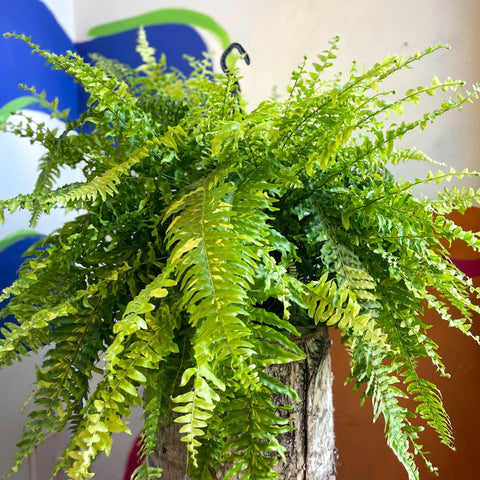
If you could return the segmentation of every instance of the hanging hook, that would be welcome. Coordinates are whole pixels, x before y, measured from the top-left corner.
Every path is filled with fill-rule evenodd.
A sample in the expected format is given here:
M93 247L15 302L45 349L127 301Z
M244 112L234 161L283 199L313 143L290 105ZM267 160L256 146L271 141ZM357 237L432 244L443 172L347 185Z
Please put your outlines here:
M222 70L225 74L230 74L230 72L227 65L226 60L228 56L233 49L237 49L240 54L243 55L243 58L248 66L250 63L250 59L248 54L240 43L234 42L229 45L222 54L221 58L220 63Z
M220 64L222 70L225 74L230 75L231 73L227 65L227 58L230 53L234 49L238 50L247 65L251 64L250 63L250 58L248 54L241 44L234 42L229 45L221 55ZM232 91L232 96L237 96L240 90L239 81L234 82L235 87Z

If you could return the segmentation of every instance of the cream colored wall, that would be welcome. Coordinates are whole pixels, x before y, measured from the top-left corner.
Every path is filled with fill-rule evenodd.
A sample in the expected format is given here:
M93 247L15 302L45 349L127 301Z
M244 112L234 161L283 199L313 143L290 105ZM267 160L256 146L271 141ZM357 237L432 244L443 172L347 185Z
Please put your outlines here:
M429 83L434 74L441 78L449 76L465 79L470 84L480 79L480 43L477 32L480 15L480 3L476 0L408 0L396 1L374 0L233 0L180 0L176 1L128 0L73 0L75 25L69 27L77 40L86 39L86 33L90 27L157 9L174 6L194 9L210 15L228 31L232 39L241 43L250 54L252 62L249 67L242 67L242 89L252 108L260 101L270 95L275 85L281 93L287 84L290 73L306 54L312 57L327 47L329 39L336 35L341 35L339 59L336 69L347 73L351 60L356 59L361 64L371 65L388 54L410 54L425 47L439 43L449 43L452 47L451 52L442 52L423 62L407 75L399 75L394 85L400 91L419 84ZM407 139L410 144L416 145L438 161L445 162L457 168L480 169L480 103L464 109L463 113L451 112L437 123L436 127L422 135L416 134ZM18 440L23 420L17 416L19 405L28 394L33 377L30 358L20 366L0 372L0 383L3 397L8 389L7 400L2 400L2 410L0 416L1 445L0 452L0 475L7 471L14 449L14 442ZM96 467L97 477L102 480L119 479L132 439L124 436L122 442L117 442L110 459L101 459ZM47 470L63 443L61 439L54 438L37 453L37 479L49 478ZM399 169L397 174L410 178L426 172L423 164ZM68 23L68 12L63 11L61 1L49 0L49 4ZM209 34L201 32L210 48L220 54L220 47ZM25 467L20 473L11 478L15 480L35 479ZM139 430L138 413L132 430ZM469 182L480 188L480 181ZM423 192L434 194L428 189Z

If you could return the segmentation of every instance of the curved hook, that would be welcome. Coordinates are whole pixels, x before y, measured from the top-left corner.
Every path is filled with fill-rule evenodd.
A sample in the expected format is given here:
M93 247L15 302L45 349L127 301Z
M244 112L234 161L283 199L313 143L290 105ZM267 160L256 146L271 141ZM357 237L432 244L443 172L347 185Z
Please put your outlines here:
M221 55L220 63L222 70L226 75L230 75L231 73L227 65L227 58L230 53L233 49L237 49L248 66L250 63L250 58L249 56L241 44L234 42L229 45ZM231 97L236 97L240 106L240 101L238 95L240 91L240 86L238 80L235 80L231 92Z
M242 57L247 65L251 64L250 63L250 59L248 54L240 43L234 42L229 45L222 54L220 61L220 63L222 70L225 74L229 74L230 72L227 65L226 60L228 56L234 48L239 52L243 57Z

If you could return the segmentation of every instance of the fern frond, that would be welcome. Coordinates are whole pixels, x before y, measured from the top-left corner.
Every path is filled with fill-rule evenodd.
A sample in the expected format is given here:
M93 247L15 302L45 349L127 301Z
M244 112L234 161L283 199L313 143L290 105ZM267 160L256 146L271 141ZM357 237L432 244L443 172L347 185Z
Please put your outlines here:
M269 480L277 479L280 475L272 469L277 463L277 458L269 454L272 450L282 454L284 449L277 440L277 436L290 430L289 421L272 412L269 392L256 391L246 392L242 395L238 395L229 401L228 410L222 420L222 430L230 437L225 443L223 450L225 452L227 461L233 462L233 465L227 473L224 478L229 479L233 477L241 479L255 478Z
M8 324L10 331L6 339L2 341L0 355L0 366L10 365L12 361L19 359L20 353L24 354L27 351L24 345L28 345L30 349L38 350L46 343L50 343L50 333L52 329L52 322L59 322L64 317L68 317L76 314L78 310L75 306L76 303L97 293L99 286L94 285L82 291L78 291L76 296L70 300L64 301L50 308L43 309L39 309L33 306L13 305L8 305L2 314L12 313L22 323L18 324Z
M94 309L83 325L72 328L72 321L64 318L61 325L56 327L55 332L56 346L48 351L42 366L37 369L36 389L32 396L34 408L28 415L30 420L26 423L11 470L4 478L7 478L18 469L25 459L29 457L36 446L44 441L47 435L63 430L82 402L86 398L92 373L99 358L99 352L103 345L104 336L100 335L103 320L98 316L97 309L100 302L101 296Z
M430 427L436 431L442 443L454 450L454 440L450 418L445 410L440 392L436 386L431 382L421 378L412 370L410 373L402 372L405 384L407 384L407 390L414 400L419 404L415 411Z
M441 215L437 215L432 223L432 228L443 238L450 243L455 238L463 241L475 251L480 251L480 235L470 231L466 231L452 220L448 219Z
M144 66L148 68L156 65L157 63L155 57L155 50L148 42L144 28L140 27L138 31L137 44L136 50L139 54L143 62Z
M134 152L123 162L109 169L91 181L80 186L73 188L67 193L54 196L49 201L54 204L61 204L65 205L80 201L85 202L87 201L94 202L99 195L103 200L115 193L118 193L115 184L120 182L120 177L129 174L132 167L149 155L149 148L145 146Z
M90 102L97 100L104 101L110 105L127 102L135 105L136 99L128 94L123 85L110 77L110 78L101 70L88 64L79 56L73 52L69 52L65 55L57 55L48 51L41 49L39 45L33 43L30 38L25 35L9 34L5 34L7 38L16 38L26 43L32 50L32 52L41 56L54 68L60 69L65 71L79 82L92 96Z
M178 347L173 341L177 321L171 318L166 308L159 308L153 313L155 309L154 300L168 295L168 288L175 284L168 278L169 270L160 274L150 283L127 305L122 319L114 325L113 332L117 334L105 353L104 380L89 399L84 410L84 419L78 426L70 446L57 467L63 467L74 479L90 475L90 468L93 461L100 452L105 451L108 455L112 443L111 434L129 430L123 417L128 416L126 405L132 407L142 402L138 390L139 386L146 386L147 380L145 370L163 368L159 365L172 353L178 352Z
M439 215L446 215L454 211L457 211L462 214L469 208L480 202L480 190L475 191L472 187L468 188L466 187L458 188L453 186L450 188L446 188L438 193L437 199L432 199L432 207Z
M345 287L354 294L354 298L361 300L375 300L375 296L372 292L374 291L376 286L373 278L370 274L366 272L357 255L351 250L343 244L337 244L332 240L328 240L323 243L321 251L321 257L324 264L330 272L335 272L341 288ZM342 217L342 222L346 224L346 217Z
M441 165L439 162L435 162L434 160L424 153L414 148L397 149L393 149L389 158L389 162L393 165L396 165L403 162L416 161L426 162L427 163Z
M399 401L405 397L405 393L396 386L399 380L394 367L384 364L385 352L380 350L378 345L353 340L348 347L352 356L350 381L354 380L356 389L365 383L367 387L363 398L371 396L374 409L374 422L381 414L385 419L385 430L387 443L407 471L410 480L418 480L418 470L414 460L414 453L424 455L422 447L417 441L421 428L411 424L410 419L411 415L407 408L401 406Z
M143 463L143 464L136 468L132 476L132 480L156 480L162 477L163 469L158 467L150 467L147 463Z
M152 375L148 378L143 397L144 411L144 424L141 433L141 447L139 455L144 461L144 472L154 471L154 468L149 466L148 458L153 455L157 447L158 438L157 435L161 428L171 417L169 393L173 391L173 386L176 383L177 365L170 366L168 369L166 365L157 371L152 371Z
M107 72L114 77L120 82L124 82L133 89L136 85L140 83L136 70L131 66L109 58L97 53L90 53L89 57L95 66L101 70Z
M344 331L351 329L358 335L364 336L366 341L378 342L385 345L386 340L385 335L376 323L369 313L361 313L362 307L355 299L355 294L347 289L338 289L334 281L328 279L328 274L324 274L320 279L305 286L304 291L304 302L308 307L308 315L317 323L324 323L328 326L334 326Z
M128 423L123 417L128 416L129 409L142 402L137 387L145 384L146 378L143 372L144 368L155 368L173 351L177 351L176 345L172 341L174 332L160 328L137 335L137 340L124 346L113 345L106 351L110 361L107 365L108 376L97 388L94 395L90 398L84 410L84 418L77 429L70 446L65 452L56 468L64 468L72 479L78 479L89 478L91 464L98 454L104 451L108 454L112 444L111 433L129 432Z
M210 384L223 390L223 384L215 373L215 366L227 360L231 367L237 370L251 354L250 330L241 318L245 315L246 290L253 277L254 254L249 252L231 232L232 226L229 220L231 206L226 201L234 186L227 184L217 184L215 180L203 179L195 189L184 195L167 210L165 219L175 214L167 229L167 245L171 252L169 261L184 292L182 303L189 315L189 321L196 329L193 349L197 366L186 371L182 380L184 386L194 375L194 387L192 391L176 397L175 403L185 403L186 407L175 407L185 414L175 421L187 422L182 429L190 452L194 457L198 444L196 437L202 434L202 428L219 398ZM237 255L241 248L243 255L242 259Z

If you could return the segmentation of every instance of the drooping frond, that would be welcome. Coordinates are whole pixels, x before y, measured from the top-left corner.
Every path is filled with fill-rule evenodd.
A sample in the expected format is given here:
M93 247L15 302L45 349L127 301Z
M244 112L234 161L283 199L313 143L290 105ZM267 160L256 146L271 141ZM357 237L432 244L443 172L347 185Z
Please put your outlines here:
M247 291L253 279L255 256L234 234L229 218L231 206L227 201L233 190L233 185L220 183L218 178L203 180L192 190L173 203L166 213L166 219L175 214L167 229L167 246L171 251L169 261L184 292L183 299L191 325L198 330L193 339L193 353L196 365L184 373L182 384L187 385L193 376L193 390L177 397L174 402L184 405L174 409L184 414L175 420L185 424L182 430L190 452L194 455L198 444L196 437L200 435L219 398L216 389L224 390L224 384L218 377L218 366L227 361L230 368L234 369L234 376L242 374L242 367L246 370L243 359L251 356L252 346L250 339L251 331L242 318L246 315Z
M77 427L70 446L65 453L59 465L74 479L88 478L92 461L102 451L109 453L112 443L111 434L129 430L125 418L129 409L142 402L138 388L147 384L145 373L150 369L157 370L159 365L172 353L178 352L177 346L173 341L175 328L179 327L166 308L155 309L155 299L167 297L168 289L175 283L168 276L168 270L161 273L138 294L127 306L121 320L116 323L113 329L115 336L113 341L105 353L104 380L99 384L83 409L84 419Z
M350 380L354 379L356 388L366 384L366 390L363 397L372 396L375 422L381 414L384 418L386 438L388 444L399 460L405 467L410 479L418 479L418 469L414 461L415 454L424 455L422 447L418 442L419 427L412 425L410 412L400 404L401 399L405 398L405 394L398 385L400 380L395 369L383 362L385 355L377 345L353 340L349 348L351 355L351 373Z
M41 367L37 368L36 389L34 393L34 409L28 414L29 420L25 426L21 441L18 444L18 448L11 471L12 474L32 452L34 447L45 440L47 436L57 431L61 431L83 407L83 401L87 398L90 381L93 373L91 365L95 365L99 360L98 355L103 346L103 342L106 329L102 326L103 321L97 310L100 303L100 296L95 308L83 326L72 329L72 321L66 317L62 317L62 324L55 327L55 348L48 351Z

